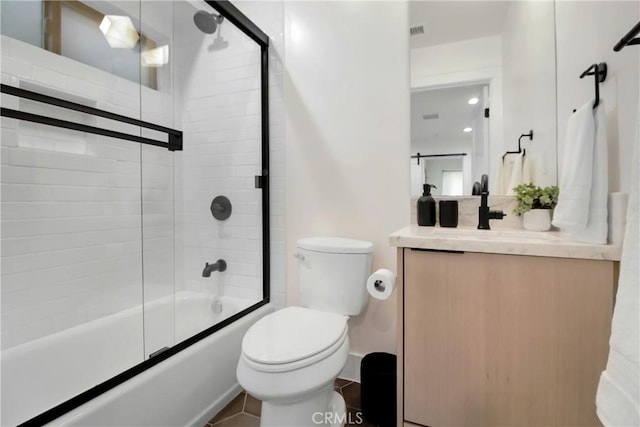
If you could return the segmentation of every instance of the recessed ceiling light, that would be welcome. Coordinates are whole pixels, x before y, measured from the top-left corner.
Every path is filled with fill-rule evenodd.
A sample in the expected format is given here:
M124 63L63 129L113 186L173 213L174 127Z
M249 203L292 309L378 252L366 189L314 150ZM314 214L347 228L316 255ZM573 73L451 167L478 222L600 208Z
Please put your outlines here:
M477 104L479 101L480 100L476 97L473 97L468 100L468 104L473 105Z
M472 131L472 128L471 127L467 127L463 129L463 132L468 133Z

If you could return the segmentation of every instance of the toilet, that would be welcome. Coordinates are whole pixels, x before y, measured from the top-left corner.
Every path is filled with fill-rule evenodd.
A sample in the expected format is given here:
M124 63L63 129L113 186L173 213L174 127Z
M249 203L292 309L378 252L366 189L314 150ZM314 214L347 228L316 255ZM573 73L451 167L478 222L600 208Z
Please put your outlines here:
M302 307L288 307L265 316L248 329L242 341L242 350L237 369L237 379L246 392L262 401L261 427L308 426L343 426L345 419L345 404L341 395L333 390L334 381L345 366L349 351L347 318L360 314L365 307L368 297L366 281L370 273L373 247L372 242L334 237L314 237L301 239L297 243L297 254L300 292Z

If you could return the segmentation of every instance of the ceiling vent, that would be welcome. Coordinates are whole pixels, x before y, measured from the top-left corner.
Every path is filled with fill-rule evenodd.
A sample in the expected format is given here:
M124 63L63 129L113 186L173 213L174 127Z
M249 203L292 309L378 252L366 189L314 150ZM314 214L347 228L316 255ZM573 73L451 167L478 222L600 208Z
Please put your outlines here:
M424 27L421 23L420 25L418 25L410 27L410 36L414 36L424 34Z
M424 120L432 120L437 119L439 118L439 114L437 113L433 114L427 114L422 116Z

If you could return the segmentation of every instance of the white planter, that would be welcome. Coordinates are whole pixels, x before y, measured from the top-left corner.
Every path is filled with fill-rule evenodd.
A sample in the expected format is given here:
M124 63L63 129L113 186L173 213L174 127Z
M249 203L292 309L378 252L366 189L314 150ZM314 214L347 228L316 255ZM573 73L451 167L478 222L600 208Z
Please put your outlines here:
M533 231L548 231L551 227L551 209L533 209L523 214L523 226L526 230Z

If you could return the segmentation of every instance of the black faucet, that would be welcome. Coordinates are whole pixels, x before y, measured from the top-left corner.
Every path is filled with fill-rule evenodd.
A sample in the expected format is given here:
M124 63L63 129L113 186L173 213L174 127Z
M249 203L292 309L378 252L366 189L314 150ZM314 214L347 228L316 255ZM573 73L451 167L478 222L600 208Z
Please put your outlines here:
M481 190L480 194L481 198L481 204L479 208L479 216L478 229L490 230L489 220L494 219L501 220L507 215L501 210L490 210L488 203L488 198L489 194L488 187L488 176L484 174L481 179Z
M227 266L227 262L221 259L220 259L216 261L217 262L211 264L207 263L206 264L202 274L203 277L210 277L212 272L217 271L218 271L222 272L226 270Z

